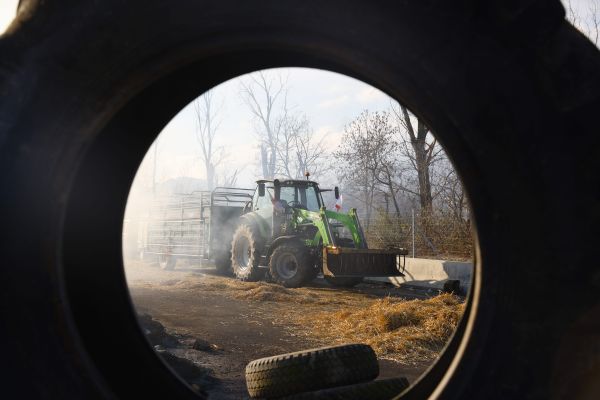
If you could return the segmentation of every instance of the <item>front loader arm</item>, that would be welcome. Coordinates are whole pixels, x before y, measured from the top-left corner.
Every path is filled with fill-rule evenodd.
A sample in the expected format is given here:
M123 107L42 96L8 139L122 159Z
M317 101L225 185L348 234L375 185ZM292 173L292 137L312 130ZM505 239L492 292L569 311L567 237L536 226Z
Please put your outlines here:
M323 206L319 212L310 211L302 209L294 209L293 221L297 224L301 223L305 221L310 221L318 230L318 232L310 245L317 246L322 239L323 246L335 246L335 238L331 230L328 219L327 212Z
M335 238L331 230L329 219L335 220L341 223L348 228L352 236L356 248L366 248L366 241L364 235L354 208L350 210L348 214L339 213L327 210L323 206L319 212L310 211L301 209L295 209L294 221L310 220L317 228L319 232L313 241L317 241L322 238L323 246L336 246Z
M392 276L403 276L405 257L408 252L404 249L388 250L368 249L360 223L356 214L356 210L352 209L346 214L329 211L323 207L317 212L294 208L292 222L297 225L309 223L313 224L318 230L315 236L311 241L307 241L307 246L318 247L322 239L322 271L325 276L338 277ZM338 221L351 231L355 247L338 247L329 223L329 219Z

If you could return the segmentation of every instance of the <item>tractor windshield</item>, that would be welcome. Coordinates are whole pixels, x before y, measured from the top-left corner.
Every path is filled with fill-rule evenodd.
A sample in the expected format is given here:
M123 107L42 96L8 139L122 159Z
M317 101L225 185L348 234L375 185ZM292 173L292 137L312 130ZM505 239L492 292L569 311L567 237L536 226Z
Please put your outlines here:
M289 186L281 185L280 199L286 201L289 206L305 209L312 211L319 211L322 204L321 198L316 186L311 184L300 186Z

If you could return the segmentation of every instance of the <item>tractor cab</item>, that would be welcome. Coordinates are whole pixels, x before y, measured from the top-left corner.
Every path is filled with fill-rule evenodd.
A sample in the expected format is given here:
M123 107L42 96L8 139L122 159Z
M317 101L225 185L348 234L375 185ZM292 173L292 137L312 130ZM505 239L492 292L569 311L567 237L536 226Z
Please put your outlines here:
M261 180L257 181L257 189L253 197L251 210L254 211L262 209L268 209L277 211L295 208L318 212L324 204L317 182L306 180L276 180L271 181L269 180Z

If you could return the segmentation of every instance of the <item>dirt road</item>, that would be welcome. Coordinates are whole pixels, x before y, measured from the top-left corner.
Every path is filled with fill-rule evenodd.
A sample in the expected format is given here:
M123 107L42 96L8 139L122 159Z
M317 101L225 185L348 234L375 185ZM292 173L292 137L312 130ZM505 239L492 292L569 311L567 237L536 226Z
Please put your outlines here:
M331 344L310 335L311 328L298 323L307 312L337 309L341 301L359 307L368 299L398 296L410 299L427 297L429 293L395 288L390 286L361 284L356 289L334 289L318 280L308 288L296 289L289 295L289 290L273 285L243 284L232 279L214 276L212 267L179 267L173 271L165 271L138 262L128 264L126 272L132 298L138 312L149 314L166 327L168 331L190 344L196 337L214 346L203 351L192 350L188 347L168 350L174 354L190 359L197 364L212 370L217 382L209 391L210 399L232 399L247 398L244 376L244 368L249 361L263 357ZM405 376L412 382L428 367L431 361L408 366L390 360L380 359L380 377Z

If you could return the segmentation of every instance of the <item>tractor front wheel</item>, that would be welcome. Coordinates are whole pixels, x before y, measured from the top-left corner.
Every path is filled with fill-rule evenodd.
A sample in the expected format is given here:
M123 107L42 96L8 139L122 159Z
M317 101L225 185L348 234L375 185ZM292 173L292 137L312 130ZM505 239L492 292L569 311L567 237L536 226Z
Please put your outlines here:
M274 281L288 288L297 288L314 278L312 271L314 269L310 260L310 256L307 250L304 246L291 244L282 244L273 250L269 263L269 268L270 274Z

